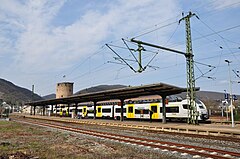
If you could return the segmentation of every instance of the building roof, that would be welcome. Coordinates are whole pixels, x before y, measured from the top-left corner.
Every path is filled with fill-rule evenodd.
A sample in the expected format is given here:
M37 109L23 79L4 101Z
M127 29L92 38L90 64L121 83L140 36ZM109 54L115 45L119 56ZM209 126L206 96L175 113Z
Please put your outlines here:
M67 104L78 103L94 101L96 102L101 101L113 99L121 99L123 100L131 98L135 98L140 96L155 95L166 96L176 94L183 92L186 92L187 90L186 88L182 88L175 86L167 84L161 83L156 83L158 84L153 84L138 86L133 86L116 89L109 90L90 93L80 94L62 98L36 101L26 103L24 104L35 106L53 105L58 104ZM199 87L195 89L199 90Z
M65 84L71 84L71 85L75 83L72 82L59 82L61 83L57 83L57 85L62 84L60 85Z

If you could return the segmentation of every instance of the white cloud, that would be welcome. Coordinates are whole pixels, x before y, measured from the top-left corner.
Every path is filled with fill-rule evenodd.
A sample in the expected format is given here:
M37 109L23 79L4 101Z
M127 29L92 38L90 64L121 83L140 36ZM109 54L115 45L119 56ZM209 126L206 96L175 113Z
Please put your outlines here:
M85 56L92 53L102 46L106 42L115 39L131 35L145 28L153 25L174 16L172 11L180 13L180 9L176 1L170 0L158 1L160 0L148 0L112 1L104 8L107 10L101 10L101 7L97 7L82 14L80 18L75 20L72 24L65 26L57 26L52 23L55 18L61 18L58 14L60 10L68 1L42 0L41 1L31 0L21 2L16 0L2 0L0 7L0 29L2 30L0 33L0 44L1 52L9 53L10 51L13 60L11 66L12 72L14 72L14 67L17 72L20 69L26 72L43 72L49 70L60 70L71 66ZM161 33L163 40L167 33L167 32Z
M5 17L1 20L9 24L13 32L18 32L15 43L12 48L15 48L16 53L15 58L21 68L29 68L42 70L53 69L58 64L61 66L74 62L78 58L96 50L100 46L104 44L108 37L113 38L131 34L132 32L136 32L139 28L143 28L151 24L161 21L161 17L167 17L171 16L173 10L177 10L177 7L173 1L164 1L146 0L140 1L136 0L115 2L109 5L109 10L104 12L97 10L91 10L82 15L81 19L77 19L74 23L68 26L55 26L51 25L51 21L56 17L60 8L64 5L65 1L39 1L31 0L22 4L16 1L6 1L5 0L1 8L1 13L5 13ZM164 8L160 6L165 6Z
M217 0L213 2L211 6L215 9L220 10L222 10L232 8L236 8L240 7L240 1L238 0Z

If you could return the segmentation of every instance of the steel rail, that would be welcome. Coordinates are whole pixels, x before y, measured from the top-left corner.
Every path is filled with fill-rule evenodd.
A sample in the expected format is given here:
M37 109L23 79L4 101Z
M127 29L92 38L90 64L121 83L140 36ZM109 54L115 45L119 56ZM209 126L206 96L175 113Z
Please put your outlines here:
M72 127L46 123L42 123L33 121L16 120L14 121L29 123L36 125L50 127L68 131L73 132L89 135L97 137L105 138L113 140L120 142L124 142L138 145L149 146L153 148L164 149L171 151L175 151L192 155L198 155L204 157L209 157L219 159L229 159L229 158L234 156L236 157L240 157L240 153L228 151L209 148L207 148L195 146L183 144L153 140L149 139L142 138L123 135L115 134L110 133L84 129ZM186 150L189 149L191 150ZM216 154L219 153L221 154Z

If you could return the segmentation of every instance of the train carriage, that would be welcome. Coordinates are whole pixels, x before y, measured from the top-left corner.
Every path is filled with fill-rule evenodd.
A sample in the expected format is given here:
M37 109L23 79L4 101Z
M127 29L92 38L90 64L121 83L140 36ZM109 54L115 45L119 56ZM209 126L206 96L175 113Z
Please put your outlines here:
M156 99L152 100L132 100L126 101L124 104L123 111L124 118L129 119L150 119L150 111L152 111L152 119L162 119L162 103L161 99ZM185 99L186 100L181 100L171 101L166 103L166 118L170 120L173 119L184 120L188 118L189 114L189 106L187 100ZM96 107L96 117L99 118L104 118L115 119L119 120L121 117L121 108L119 103L117 102L105 101L103 102L99 102L97 106ZM84 118L93 118L94 116L94 107L89 105L82 105L77 107L77 112ZM207 120L208 118L208 114L207 109L203 102L199 101L201 100L196 100L196 108L199 114L198 119L199 120ZM74 107L70 107L70 111L68 115L67 107L59 107L57 111L59 111L57 113L63 116L68 116L72 114L75 110Z

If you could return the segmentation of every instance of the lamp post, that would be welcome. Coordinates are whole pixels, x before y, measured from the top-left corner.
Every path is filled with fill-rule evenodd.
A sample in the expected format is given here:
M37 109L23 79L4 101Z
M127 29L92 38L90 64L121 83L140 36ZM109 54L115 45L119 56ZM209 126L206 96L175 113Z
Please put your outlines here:
M233 113L234 115L233 110L233 103L232 99L233 101L232 96L232 84L230 70L230 63L233 61L226 60L224 61L228 63L229 73L229 84L230 96L230 100L231 114L232 123L232 127L234 127L234 118Z

